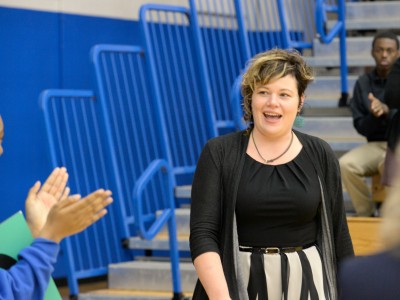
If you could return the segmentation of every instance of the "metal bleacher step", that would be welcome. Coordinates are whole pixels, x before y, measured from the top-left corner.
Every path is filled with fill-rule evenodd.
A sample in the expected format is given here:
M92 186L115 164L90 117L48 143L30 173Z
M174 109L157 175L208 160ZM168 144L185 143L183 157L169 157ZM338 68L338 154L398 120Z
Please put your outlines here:
M135 290L142 290L162 292L172 291L172 284L171 263L168 261L143 261L138 260L116 264L111 264L109 267L109 271L108 280L110 289ZM197 277L193 264L190 262L180 262L181 282L183 292L193 292Z
M311 108L336 108L339 98L341 94L341 81L340 76L323 76L317 74L314 82L311 83L307 89L306 93L306 97L304 109ZM352 93L356 81L359 75L349 75L347 79L348 85L348 90Z
M351 117L352 115L350 108L346 107L313 107L307 104L303 106L302 115L302 116L307 117Z
M360 37L346 37L346 45L347 63L349 67L359 67L374 66L374 61L371 54L372 41L373 37L364 36ZM314 39L314 55L305 57L308 64L313 67L340 67L340 62L339 39L335 38L330 44L323 44L318 39Z
M353 121L351 116L329 117L316 117L305 117L304 126L298 130L321 138L328 142L334 151L347 151L365 142L365 138L357 133L353 126Z
M371 55L373 36L357 36L352 37L346 37L346 51L348 62L350 66L372 66L375 64L373 59ZM314 39L313 58L318 59L322 59L322 58L331 60L335 57L335 62L339 63L339 39L335 38L330 44L326 44L320 43L318 39ZM325 62L330 64L330 61ZM362 63L358 64L355 63Z
M384 1L364 2L358 1L360 2L346 2L346 30L368 30L391 29L400 29L400 1ZM334 25L335 21L329 21L327 26L330 30Z
M159 234L152 240L147 240L140 237L132 237L128 238L126 246L130 249L135 250L145 249L150 250L168 250L169 248L168 228L167 223L161 230ZM181 251L189 251L190 217L190 207L186 207L184 208L179 208L175 209L175 216L177 232L178 244L178 249ZM190 194L191 186L186 186Z
M132 237L128 239L128 248L134 250L144 249L151 250L169 250L169 241L167 233L161 233L152 240L146 240L139 237ZM190 251L189 244L189 235L178 234L178 247L179 251Z
M105 299L116 300L148 300L152 299L157 300L172 299L172 283L171 266L169 257L141 256L136 256L134 261L132 261L109 265L108 280L109 289L100 290L79 295L79 299L90 300L101 300ZM129 238L127 246L132 250L169 250L168 229L165 225L160 233L154 239L150 241L136 237ZM189 229L190 207L176 209L175 212L178 236L178 247L180 251L189 252ZM190 258L184 256L180 258L180 268L182 289L186 297L190 298L193 291L197 276Z
M183 186L179 186L175 187L175 189L174 194L176 198L185 199L189 199L191 196L191 189L190 185L185 185Z
M161 292L142 290L132 290L110 289L105 289L79 294L79 300L171 300L172 296L171 292ZM185 299L191 299L192 293L185 293Z
M189 235L190 231L189 225L190 221L190 205L189 207L177 208L175 210L175 215L177 230L178 234L182 236ZM169 231L168 230L167 226L164 226L161 231L161 233L166 233ZM187 185L186 188L189 192L190 194L191 189L191 185Z

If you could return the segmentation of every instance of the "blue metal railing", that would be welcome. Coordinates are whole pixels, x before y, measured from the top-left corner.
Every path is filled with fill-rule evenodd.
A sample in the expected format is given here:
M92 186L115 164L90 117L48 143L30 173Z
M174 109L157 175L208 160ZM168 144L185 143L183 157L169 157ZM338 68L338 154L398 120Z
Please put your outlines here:
M174 299L181 299L182 290L179 266L179 253L177 239L177 232L175 216L175 205L173 191L174 187L173 183L174 179L172 175L172 170L169 164L164 160L154 160L149 166L138 180L133 190L133 197L135 204L135 226L139 234L144 238L148 240L152 240L158 234L165 224L168 224L169 242L170 246L169 250L171 261L171 269L173 281L173 285ZM161 174L164 188L164 208L161 213L157 218L154 218L154 213L148 213L146 209L147 203L143 196L146 187L156 174Z
M168 157L167 149L164 145L159 111L155 105L151 90L148 89L149 78L142 48L137 46L113 45L97 45L92 48L91 54L96 80L99 104L106 126L107 141L110 157L112 161L117 183L122 193L123 205L123 212L125 216L125 227L124 231L126 237L134 235L134 232L129 231L129 226L134 223L134 204L131 200L131 190L137 179L149 164L155 159Z
M339 101L339 106L345 106L347 102L348 94L348 86L347 77L348 73L347 66L346 39L345 12L345 0L316 0L316 27L319 38L321 42L327 44L331 43L336 36L340 37L339 38L340 48L340 64L341 86L341 91L342 95ZM327 13L333 13L337 14L337 21L331 30L328 33L326 29L328 20L327 17Z
M162 122L166 132L165 140L171 155L169 162L172 166L177 185L190 184L201 151L207 140L217 135L214 111L211 101L212 97L204 55L198 29L195 22L190 18L190 12L188 8L149 4L141 7L140 12L140 21L146 53L148 60L151 79L150 83L156 100L156 107L162 111Z
M111 189L115 200L108 210L108 215L81 233L65 239L61 245L65 255L69 290L71 295L78 295L79 291L77 279L91 277L107 274L108 270L108 264L124 261L131 259L130 254L121 247L121 221L119 195L110 176L110 162L105 152L104 134L101 125L101 121L98 117L93 91L55 90L47 90L42 93L40 97L44 115L52 164L54 166L65 166L69 173L69 185L72 193L78 193L84 196L99 188Z
M200 30L200 35L204 50L210 84L212 90L213 100L212 102L215 110L217 125L220 134L226 131L232 131L234 127L231 111L229 107L229 91L231 84L235 77L239 74L245 63L250 57L250 50L243 20L241 16L242 10L240 1L213 1L189 0L191 16L193 20L197 20Z
M101 110L105 121L109 153L112 158L114 169L122 196L121 200L125 215L125 231L130 236L139 235L145 239L152 240L167 222L168 226L170 243L171 268L173 276L173 290L175 295L181 294L181 289L179 266L179 255L177 245L175 216L174 211L175 205L173 192L175 184L175 180L172 169L165 160L169 154L163 134L164 129L161 125L161 111L156 105L152 92L148 88L149 76L143 48L136 46L114 45L96 45L91 52L91 56L95 72Z
M287 0L278 0L274 1L260 0L234 0L240 3L243 10L244 25L246 34L249 41L251 56L263 51L276 47L281 48L296 48L300 50L307 48L312 48L312 45L315 32L314 19L314 0L297 1Z

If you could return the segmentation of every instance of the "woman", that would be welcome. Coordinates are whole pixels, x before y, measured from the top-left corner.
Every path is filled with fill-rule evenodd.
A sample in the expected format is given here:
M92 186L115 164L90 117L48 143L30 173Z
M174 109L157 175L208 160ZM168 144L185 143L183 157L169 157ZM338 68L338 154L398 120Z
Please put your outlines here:
M244 99L244 118L250 124L246 131L219 137L209 141L203 150L198 163L192 187L190 248L192 257L199 279L194 292L193 299L293 299L336 299L336 266L344 257L354 255L344 210L338 161L327 143L317 138L292 130L293 124L303 105L307 84L313 80L313 74L299 53L293 50L274 49L257 55L251 61L243 77L242 92Z

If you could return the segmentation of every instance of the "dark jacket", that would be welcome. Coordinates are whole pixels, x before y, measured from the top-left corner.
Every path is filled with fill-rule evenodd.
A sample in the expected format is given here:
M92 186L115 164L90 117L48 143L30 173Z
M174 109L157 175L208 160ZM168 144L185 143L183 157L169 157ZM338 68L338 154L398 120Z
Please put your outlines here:
M192 187L191 217L190 224L190 243L192 259L206 252L216 252L220 254L221 259L231 298L235 300L247 300L246 285L237 264L238 242L235 218L235 211L237 192L249 138L242 131L210 140L202 151L196 170ZM318 218L319 228L317 244L322 254L322 260L328 279L330 292L333 299L337 299L336 292L336 264L345 257L354 255L352 244L349 233L344 208L340 172L338 162L333 152L327 143L318 138L295 131L306 152L315 163L315 169L320 181L322 201L319 211ZM192 299L208 299L205 290L198 280Z
M400 274L400 250L396 249L364 257L358 257L344 262L339 271L340 300L352 300L356 299L371 300L381 299L390 300L396 300L400 299L400 286L399 282Z
M384 102L384 95L386 80L378 77L375 70L369 73L361 75L358 79L355 85L352 98L350 102L350 106L353 116L353 124L358 133L366 137L369 142L374 141L386 141L386 136L389 125L389 117L387 116L375 117L370 111L370 101L367 94L372 93L375 97Z

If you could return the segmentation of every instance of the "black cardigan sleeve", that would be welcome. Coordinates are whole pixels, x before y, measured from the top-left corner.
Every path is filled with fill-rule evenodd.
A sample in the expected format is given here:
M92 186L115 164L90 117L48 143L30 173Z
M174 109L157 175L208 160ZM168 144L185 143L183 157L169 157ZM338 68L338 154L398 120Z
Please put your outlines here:
M216 151L211 149L209 141L202 152L199 159L196 169L192 186L191 199L190 228L190 244L191 256L193 261L198 256L206 252L215 252L219 253L219 246L221 222L221 173L220 163L216 157Z
M332 231L336 257L335 258L337 263L340 263L344 258L354 256L354 250L348 227L345 210L343 196L341 179L340 166L335 154L330 146L324 141L322 142L323 148L323 158L321 162L324 174L324 178L327 191L325 195L327 198L328 217L332 225Z
M327 176L331 186L331 193L330 195L332 203L332 216L334 240L335 246L336 258L339 264L345 257L354 256L354 251L353 246L348 227L343 198L343 193L340 169L339 163L330 147L329 149L332 152L329 156L328 161Z

